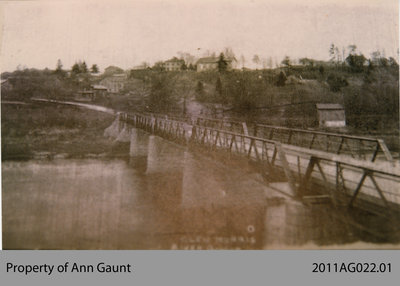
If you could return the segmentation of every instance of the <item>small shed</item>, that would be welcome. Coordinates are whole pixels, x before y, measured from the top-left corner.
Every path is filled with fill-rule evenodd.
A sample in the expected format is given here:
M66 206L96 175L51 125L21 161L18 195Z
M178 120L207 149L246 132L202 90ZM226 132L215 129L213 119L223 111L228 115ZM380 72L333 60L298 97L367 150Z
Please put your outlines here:
M344 107L342 105L338 104L316 104L317 111L318 115L319 125L321 127L342 127L346 126L345 113Z
M78 100L90 101L94 99L94 91L90 90L85 90L87 89L79 91L78 90L79 98Z
M101 97L105 97L107 94L107 87L100 85L92 85L91 87L93 91L96 98Z

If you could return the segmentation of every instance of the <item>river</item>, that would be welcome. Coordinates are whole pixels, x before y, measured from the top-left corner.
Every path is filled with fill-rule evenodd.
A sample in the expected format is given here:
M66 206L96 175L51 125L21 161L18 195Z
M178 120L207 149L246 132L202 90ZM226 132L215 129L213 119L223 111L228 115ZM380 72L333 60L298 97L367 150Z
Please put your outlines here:
M257 249L319 247L363 241L373 241L374 238L337 218L331 208L326 205L307 206L267 186L256 173L252 173L246 168L196 153L156 136L134 129L136 140L126 144L126 157L117 158L66 159L19 161L7 161L2 163L3 193L3 248L8 249Z

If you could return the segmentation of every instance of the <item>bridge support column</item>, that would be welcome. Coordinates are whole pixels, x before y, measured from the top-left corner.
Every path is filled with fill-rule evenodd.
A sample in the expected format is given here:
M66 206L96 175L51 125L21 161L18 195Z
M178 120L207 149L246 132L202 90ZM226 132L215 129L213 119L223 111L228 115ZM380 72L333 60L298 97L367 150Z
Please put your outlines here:
M121 128L121 129L116 139L116 141L121 142L130 142L131 140L131 128L130 128L128 123L124 122L123 121Z
M105 137L117 138L123 126L122 124L121 117L121 113L117 113L116 119L113 122L109 127L105 129L104 134Z
M142 173L146 172L147 168L148 152L149 139L149 135L142 131L136 128L132 128L130 138L131 138L130 145L129 153L130 157L130 165Z
M148 179L148 189L151 193L151 196L159 208L174 211L181 203L183 171L183 155L184 151L180 148L164 140L157 136L151 135L149 137L146 175Z

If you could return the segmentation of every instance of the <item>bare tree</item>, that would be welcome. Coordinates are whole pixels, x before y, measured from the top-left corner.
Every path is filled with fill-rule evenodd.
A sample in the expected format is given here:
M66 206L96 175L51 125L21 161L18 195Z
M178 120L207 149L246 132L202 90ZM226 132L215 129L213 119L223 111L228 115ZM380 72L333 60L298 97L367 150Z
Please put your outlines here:
M260 59L258 55L256 53L253 57L252 61L256 64L257 68L260 62Z
M268 60L266 58L262 58L261 61L263 70L264 68L265 70L268 66Z
M225 47L223 52L226 58L231 59L235 58L235 55L232 48L230 47Z
M243 54L240 56L240 61L242 65L242 68L244 68L246 60Z
M184 60L186 64L187 65L194 64L196 60L196 57L187 52L184 52L180 51L176 54L178 54L179 58Z
M285 56L281 63L282 64L287 67L291 66L291 60L289 56Z
M267 61L267 65L271 70L273 66L273 61L271 55L270 57L268 57Z
M350 56L351 55L352 55L356 54L357 46L353 44L348 46Z

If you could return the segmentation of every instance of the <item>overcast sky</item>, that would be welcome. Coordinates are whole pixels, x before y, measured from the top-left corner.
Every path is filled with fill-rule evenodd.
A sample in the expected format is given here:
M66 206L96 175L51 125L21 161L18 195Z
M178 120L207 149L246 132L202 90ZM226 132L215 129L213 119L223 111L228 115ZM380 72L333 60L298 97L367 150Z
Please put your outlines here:
M29 67L54 69L58 58L64 63L64 68L69 68L78 60L85 60L89 66L95 63L102 69L112 64L127 69L146 61L152 63L158 60L165 60L177 55L178 51L188 52L199 57L207 50L219 52L225 47L231 47L238 59L242 53L246 58L249 67L254 53L265 58L270 57L280 62L285 55L295 58L306 57L325 60L329 58L329 47L332 42L340 48L353 44L367 57L377 49L384 51L387 57L393 56L397 59L399 42L398 21L398 0L330 0L318 1L304 0L300 1L288 0L279 1L259 0L213 1L209 0L122 1L35 1L3 2L1 12L2 21L1 62L3 71L13 71L18 65Z

